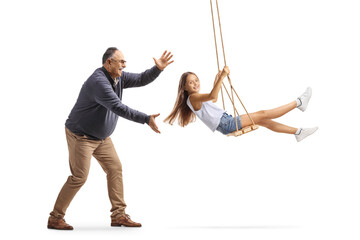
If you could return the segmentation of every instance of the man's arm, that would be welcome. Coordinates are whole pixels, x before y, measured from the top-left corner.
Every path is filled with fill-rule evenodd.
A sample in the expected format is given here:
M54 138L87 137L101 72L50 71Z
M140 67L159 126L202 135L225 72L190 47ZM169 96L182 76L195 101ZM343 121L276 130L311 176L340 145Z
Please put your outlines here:
M123 72L121 77L123 89L124 88L139 87L144 86L152 82L153 81L160 75L161 71L155 66L153 66L153 67L139 74L135 73Z
M146 114L133 109L122 103L119 98L113 90L110 84L106 78L101 78L100 76L91 88L92 94L94 96L94 100L101 105L113 112L119 116L132 121L144 124L145 123L149 124L150 116Z
M169 54L166 50L159 59L157 59L153 58L155 63L155 66L150 69L149 69L144 72L139 74L131 73L124 72L122 78L121 76L122 82L122 84L123 88L136 87L138 87L146 85L150 83L155 80L164 69L170 64L174 62L174 61L170 59L174 56L169 52Z

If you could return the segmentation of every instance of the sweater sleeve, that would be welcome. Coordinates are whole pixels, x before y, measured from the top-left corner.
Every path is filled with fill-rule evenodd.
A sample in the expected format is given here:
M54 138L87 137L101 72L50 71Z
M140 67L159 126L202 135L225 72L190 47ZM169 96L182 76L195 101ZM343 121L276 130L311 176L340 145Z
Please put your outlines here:
M143 72L138 74L136 73L123 72L123 76L121 78L123 85L122 83L123 88L139 87L144 86L152 82L153 81L160 75L161 71L155 66L153 66L153 67Z
M113 112L119 116L132 121L144 124L145 123L149 123L150 116L146 114L133 109L122 103L122 102L116 94L112 88L108 80L105 78L98 77L93 83L90 87L93 96L95 101L109 110Z

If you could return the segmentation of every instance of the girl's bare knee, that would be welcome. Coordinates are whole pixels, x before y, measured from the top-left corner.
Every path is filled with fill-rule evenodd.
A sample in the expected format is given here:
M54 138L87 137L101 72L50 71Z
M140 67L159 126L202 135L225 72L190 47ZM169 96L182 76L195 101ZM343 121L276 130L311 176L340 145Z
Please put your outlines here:
M257 122L261 122L268 119L268 115L266 110L261 110L255 113L255 114L257 121Z
M269 120L268 119L265 119L258 121L257 124L264 127L268 127L269 125Z

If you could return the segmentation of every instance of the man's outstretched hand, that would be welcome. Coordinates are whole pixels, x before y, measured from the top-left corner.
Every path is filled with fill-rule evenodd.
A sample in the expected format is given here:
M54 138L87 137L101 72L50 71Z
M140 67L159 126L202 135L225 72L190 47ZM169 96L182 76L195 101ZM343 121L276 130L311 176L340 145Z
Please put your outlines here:
M156 65L158 69L162 71L169 65L174 62L174 60L170 61L173 56L170 52L165 51L159 59L157 59L153 58Z
M156 124L155 119L157 117L161 114L159 113L160 114L155 114L150 116L149 124L148 124L154 132L159 133L160 133L160 132Z

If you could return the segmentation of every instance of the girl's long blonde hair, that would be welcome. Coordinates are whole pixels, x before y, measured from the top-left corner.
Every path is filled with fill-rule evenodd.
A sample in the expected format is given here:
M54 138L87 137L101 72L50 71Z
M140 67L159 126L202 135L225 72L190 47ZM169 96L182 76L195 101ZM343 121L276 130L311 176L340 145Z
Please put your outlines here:
M189 74L197 75L192 72L186 72L184 73L183 73L180 79L178 89L177 98L173 109L169 116L163 122L167 122L172 125L176 119L177 118L178 118L178 122L180 126L184 127L190 123L195 121L196 117L192 110L188 107L187 103L188 93L185 89L186 80Z

